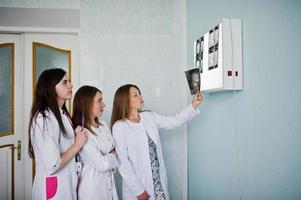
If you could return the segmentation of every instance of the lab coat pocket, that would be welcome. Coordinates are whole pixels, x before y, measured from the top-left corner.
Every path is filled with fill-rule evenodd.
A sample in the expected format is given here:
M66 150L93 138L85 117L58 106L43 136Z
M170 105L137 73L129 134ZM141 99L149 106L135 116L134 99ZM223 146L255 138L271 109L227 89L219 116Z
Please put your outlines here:
M46 179L46 200L51 199L56 195L58 186L58 180L57 176L47 176Z

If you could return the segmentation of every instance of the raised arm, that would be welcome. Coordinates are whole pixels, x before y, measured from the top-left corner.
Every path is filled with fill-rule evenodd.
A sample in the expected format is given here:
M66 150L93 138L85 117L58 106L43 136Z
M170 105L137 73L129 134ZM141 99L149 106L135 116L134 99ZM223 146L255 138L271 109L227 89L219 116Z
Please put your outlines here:
M201 102L203 98L200 92L199 92L193 97L192 104L189 105L183 110L178 114L177 114L174 116L166 116L160 115L156 113L153 114L156 123L159 128L171 129L180 126L186 122L190 121L192 118L198 114L199 114L199 110L198 107Z

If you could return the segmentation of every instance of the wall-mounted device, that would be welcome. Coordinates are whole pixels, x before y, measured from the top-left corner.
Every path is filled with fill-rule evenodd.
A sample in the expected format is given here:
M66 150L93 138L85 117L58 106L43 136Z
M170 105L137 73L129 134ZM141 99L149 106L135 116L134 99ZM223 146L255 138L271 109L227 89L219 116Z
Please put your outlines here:
M201 91L209 91L207 92L230 90L242 90L243 88L242 54L242 40L241 19L222 19L222 21L208 32L203 35L196 40L194 44L194 67L200 68L201 80Z

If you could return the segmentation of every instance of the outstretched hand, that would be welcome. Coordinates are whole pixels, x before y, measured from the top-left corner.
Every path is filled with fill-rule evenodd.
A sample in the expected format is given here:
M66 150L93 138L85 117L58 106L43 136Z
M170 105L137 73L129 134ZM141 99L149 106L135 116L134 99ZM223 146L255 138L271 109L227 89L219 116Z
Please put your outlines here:
M198 109L197 108L202 101L203 99L203 97L200 91L198 91L194 96L192 101L192 105L194 109Z

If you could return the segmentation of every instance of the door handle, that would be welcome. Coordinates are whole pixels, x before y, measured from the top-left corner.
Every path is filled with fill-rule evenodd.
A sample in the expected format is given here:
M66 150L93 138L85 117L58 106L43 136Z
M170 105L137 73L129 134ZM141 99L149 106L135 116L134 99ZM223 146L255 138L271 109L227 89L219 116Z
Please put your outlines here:
M17 152L17 159L20 160L21 160L21 142L22 141L18 140L17 147L13 146L15 147L11 147L11 149L15 150L16 148Z

